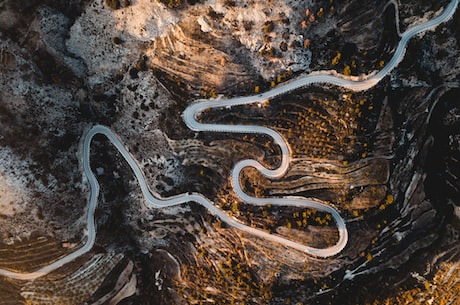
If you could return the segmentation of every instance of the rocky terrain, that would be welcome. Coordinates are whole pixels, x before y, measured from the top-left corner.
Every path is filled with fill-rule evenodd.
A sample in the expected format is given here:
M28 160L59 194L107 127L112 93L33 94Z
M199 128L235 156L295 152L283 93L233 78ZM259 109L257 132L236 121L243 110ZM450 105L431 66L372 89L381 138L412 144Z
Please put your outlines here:
M309 209L254 207L239 200L230 185L229 174L235 162L247 158L257 159L268 167L276 167L280 160L279 149L266 136L191 132L182 121L181 112L196 99L256 94L312 71L331 70L350 76L373 74L390 60L400 33L439 14L449 1L336 1L142 0L0 1L0 268L29 273L81 247L89 188L81 165L82 137L95 124L105 124L115 131L140 165L152 189L165 197L186 192L201 192L229 214L247 224L318 248L336 243L337 231L329 215ZM255 170L245 168L240 181L246 193L260 197L288 195L314 197L337 208L346 221L350 236L347 247L337 256L320 260L229 228L195 203L157 210L146 206L132 172L105 138L97 136L92 145L91 164L102 188L96 213L97 241L90 253L35 281L21 281L0 277L0 304L429 304L455 304L458 300L460 212L460 111L458 103L460 64L460 20L458 11L450 21L410 40L404 60L386 79L367 92L354 92L328 85L314 85L278 97L263 104L210 110L200 115L200 121L268 126L281 133L291 145L293 161L285 178L271 181Z

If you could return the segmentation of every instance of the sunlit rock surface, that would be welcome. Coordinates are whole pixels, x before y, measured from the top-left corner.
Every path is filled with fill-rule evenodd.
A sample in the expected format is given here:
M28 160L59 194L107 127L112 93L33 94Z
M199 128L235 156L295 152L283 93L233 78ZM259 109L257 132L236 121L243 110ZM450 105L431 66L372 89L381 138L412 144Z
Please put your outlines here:
M115 131L138 162L152 190L165 197L186 192L200 192L232 216L249 225L316 247L328 247L336 242L338 234L330 215L307 209L254 207L238 200L228 180L234 163L252 157L268 167L277 167L280 161L279 150L266 136L191 132L182 121L181 112L196 99L257 94L310 71L331 70L354 76L372 73L387 64L402 32L439 14L448 1L393 1L378 3L371 1L149 1L145 0L45 1L2 1L0 10L0 268L20 272L32 272L82 247L89 188L81 167L82 136L93 124L106 124ZM366 92L352 92L330 85L315 85L283 95L264 103L202 112L200 121L267 126L281 133L291 146L293 160L285 177L274 181L247 167L240 177L242 187L251 196L310 196L337 208L346 221L350 236L347 246L339 255L322 260L231 229L195 203L158 210L147 208L131 171L104 137L94 138L90 163L102 188L96 213L97 239L92 251L36 281L18 281L0 277L0 304L388 304L455 304L458 300L460 207L459 184L460 137L459 80L459 12L449 22L411 39L402 63L377 86Z

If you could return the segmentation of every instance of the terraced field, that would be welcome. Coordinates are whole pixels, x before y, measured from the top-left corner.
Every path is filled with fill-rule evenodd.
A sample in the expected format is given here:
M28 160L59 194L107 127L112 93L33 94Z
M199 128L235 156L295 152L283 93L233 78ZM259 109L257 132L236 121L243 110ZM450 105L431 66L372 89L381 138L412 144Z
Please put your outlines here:
M110 254L100 254L94 255L91 259L75 270L70 270L57 274L51 274L34 281L27 283L21 290L21 295L31 304L53 305L58 304L78 304L89 299L99 287L113 268L122 260L123 254L108 253Z
M57 260L72 251L72 249L66 248L51 237L43 236L37 236L21 242L16 242L11 245L0 245L0 268L18 272L30 272L50 264L50 262Z

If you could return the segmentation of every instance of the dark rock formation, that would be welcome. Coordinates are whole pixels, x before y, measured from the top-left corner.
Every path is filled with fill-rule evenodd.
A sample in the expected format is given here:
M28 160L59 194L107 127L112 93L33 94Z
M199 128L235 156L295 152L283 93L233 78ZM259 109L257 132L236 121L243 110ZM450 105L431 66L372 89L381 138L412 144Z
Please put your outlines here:
M216 6L204 1L18 1L5 0L0 3L0 268L29 272L80 247L88 189L80 167L81 137L92 124L106 124L115 130L138 161L152 189L164 196L187 192L202 192L228 213L247 224L315 246L326 247L337 240L337 232L329 215L306 209L256 207L240 202L230 187L228 177L234 163L245 158L254 158L271 168L279 164L279 149L265 136L190 132L184 125L179 114L195 98L254 94L311 70L331 70L356 76L378 70L390 59L399 40L396 23L396 9L392 2L376 4L372 1L216 1ZM458 12L451 21L410 40L403 62L377 86L367 92L350 92L333 86L315 85L281 96L264 104L205 111L199 119L209 122L264 125L280 132L290 143L294 160L284 179L271 181L250 168L244 171L240 182L248 193L257 196L310 196L334 205L345 218L350 236L346 249L330 259L316 259L229 228L195 204L159 210L146 208L131 171L103 137L94 139L91 161L102 187L97 214L98 235L95 247L85 256L34 282L23 282L0 278L0 304L72 304L79 303L142 304L241 303L254 304L379 304L405 302L425 304L433 298L457 301L458 282L452 280L458 273L460 222L460 109L458 105L460 62L458 58L460 41ZM407 1L398 1L401 31L432 16L449 1Z

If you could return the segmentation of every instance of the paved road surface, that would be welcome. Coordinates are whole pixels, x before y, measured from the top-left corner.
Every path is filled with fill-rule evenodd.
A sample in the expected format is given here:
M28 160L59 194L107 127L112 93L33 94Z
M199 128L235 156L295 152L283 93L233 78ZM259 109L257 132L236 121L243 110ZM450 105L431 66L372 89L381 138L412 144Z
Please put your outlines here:
M21 273L0 269L0 276L8 277L22 280L32 280L45 275L89 251L94 245L96 234L94 217L99 191L99 184L90 167L90 148L93 137L98 134L106 136L114 146L118 149L133 171L138 181L146 202L154 208L159 208L192 202L196 202L207 208L209 212L218 217L228 225L264 239L278 243L304 252L317 257L328 257L340 253L346 245L348 240L348 233L344 220L335 208L312 199L296 197L257 198L248 195L241 189L239 178L241 171L246 167L254 167L267 177L274 179L282 177L287 171L290 161L290 149L288 144L282 136L275 131L266 127L238 125L204 124L196 120L197 115L208 108L217 108L256 103L262 103L277 96L314 83L324 83L336 85L355 91L362 91L373 87L383 78L397 66L404 56L408 40L419 33L435 27L451 18L456 10L459 0L452 0L442 14L423 24L414 27L404 32L392 58L383 69L373 76L358 80L341 75L337 76L326 71L316 72L279 86L267 92L253 96L214 100L201 100L193 104L184 111L183 118L189 128L196 131L211 132L256 133L269 135L276 144L280 146L282 154L281 165L275 169L268 169L255 160L250 159L238 162L233 169L231 180L235 191L241 200L251 204L260 205L291 206L316 209L331 214L336 223L339 234L339 240L335 245L328 248L319 249L307 246L273 234L244 225L215 206L209 199L198 193L187 193L167 198L163 198L153 191L149 189L142 172L135 160L126 149L118 137L107 127L99 125L92 127L84 139L82 160L85 173L90 185L90 197L87 214L87 228L85 232L85 244L74 252L48 265L30 273Z

